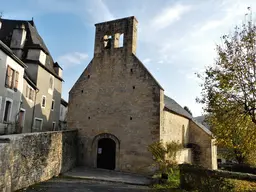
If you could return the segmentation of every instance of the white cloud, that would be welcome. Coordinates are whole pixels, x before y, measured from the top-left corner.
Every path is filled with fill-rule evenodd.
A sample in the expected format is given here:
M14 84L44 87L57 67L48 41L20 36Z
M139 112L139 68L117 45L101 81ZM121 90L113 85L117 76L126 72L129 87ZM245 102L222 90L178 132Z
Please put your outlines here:
M143 59L142 62L145 64L149 63L151 60L150 58L145 58L147 59Z
M72 67L76 65L80 65L81 64L88 59L88 54L86 53L76 52L72 52L74 53L68 53L57 58L57 62L62 66L63 66L64 69L66 69L70 67Z
M154 17L152 21L152 26L156 27L154 28L157 29L163 29L167 27L173 23L179 20L183 14L189 11L190 10L190 6L188 6L180 4L176 4L176 5L166 8L163 9L162 12Z

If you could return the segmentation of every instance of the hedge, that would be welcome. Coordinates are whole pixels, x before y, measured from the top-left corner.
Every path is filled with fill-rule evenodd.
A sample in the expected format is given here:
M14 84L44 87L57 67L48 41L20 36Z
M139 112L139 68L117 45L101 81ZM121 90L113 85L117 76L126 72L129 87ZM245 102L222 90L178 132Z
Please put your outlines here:
M181 188L189 191L190 190L194 190L212 192L224 192L239 191L238 188L239 188L241 184L246 185L246 183L252 183L252 185L253 189L251 189L248 185L248 190L243 190L243 191L256 191L256 189L256 185L253 186L253 184L256 184L256 175L244 173L231 172L227 171L217 170L210 170L199 166L187 164L182 164L178 167L180 167L180 186ZM242 186L243 189L247 187L243 186Z

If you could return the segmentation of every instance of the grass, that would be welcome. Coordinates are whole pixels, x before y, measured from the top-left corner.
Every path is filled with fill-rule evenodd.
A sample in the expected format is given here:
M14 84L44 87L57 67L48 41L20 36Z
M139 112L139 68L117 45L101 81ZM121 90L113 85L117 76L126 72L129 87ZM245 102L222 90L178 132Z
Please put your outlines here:
M184 192L184 190L179 189L180 181L180 174L178 169L176 169L172 172L170 171L168 172L169 176L167 182L163 184L156 184L151 187L156 191L161 191L165 192L163 191L174 192ZM161 174L157 174L159 175L156 175L152 178L161 178Z

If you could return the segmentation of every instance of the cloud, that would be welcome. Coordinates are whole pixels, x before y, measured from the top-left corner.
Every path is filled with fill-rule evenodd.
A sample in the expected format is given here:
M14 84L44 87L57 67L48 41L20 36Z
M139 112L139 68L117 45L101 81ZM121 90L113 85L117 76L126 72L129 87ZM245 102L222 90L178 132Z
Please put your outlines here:
M72 67L76 65L80 65L81 64L88 59L88 54L86 53L76 52L72 52L74 53L68 53L57 58L57 62L62 66L63 66L64 69L66 69L70 67Z
M147 59L143 59L142 62L145 64L149 63L151 60L150 58L145 58Z
M152 26L155 26L157 30L158 29L163 29L167 27L173 23L179 20L183 14L184 14L190 10L190 6L188 6L180 4L177 4L168 8L164 8L160 13L153 18L152 22Z

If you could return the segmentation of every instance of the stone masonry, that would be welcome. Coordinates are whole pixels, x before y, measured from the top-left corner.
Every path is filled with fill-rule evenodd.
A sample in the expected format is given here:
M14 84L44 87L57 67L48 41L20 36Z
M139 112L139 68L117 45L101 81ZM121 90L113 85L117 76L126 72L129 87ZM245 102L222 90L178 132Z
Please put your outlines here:
M65 172L72 168L76 165L77 149L76 141L77 131L63 131L61 132L52 132L34 133L10 135L0 136L0 192L6 192L15 191L46 180Z
M105 138L114 141L115 145L115 170L144 174L148 174L154 171L152 154L148 150L148 146L155 141L162 139L166 141L176 140L177 139L182 142L182 133L187 135L185 136L185 142L189 142L189 118L169 115L164 109L165 105L164 90L158 83L142 63L136 56L137 25L137 21L135 17L130 17L97 24L96 25L94 57L82 73L72 88L69 93L69 109L67 117L68 129L78 129L78 135L79 141L78 145L79 151L78 158L80 164L92 167L98 167L98 158L102 151L98 148L99 142ZM182 154L182 162L186 160L190 161L190 157L186 157ZM121 36L123 36L123 43L120 47ZM190 151L186 149L187 156L189 155ZM206 138L211 141L210 137ZM178 119L178 123L174 122Z

